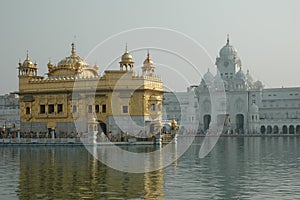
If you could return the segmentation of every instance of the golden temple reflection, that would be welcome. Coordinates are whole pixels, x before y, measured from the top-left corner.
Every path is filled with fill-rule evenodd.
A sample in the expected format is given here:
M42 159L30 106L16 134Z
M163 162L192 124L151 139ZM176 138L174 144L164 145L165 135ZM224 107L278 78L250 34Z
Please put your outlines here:
M95 199L104 198L120 198L131 199L142 198L159 199L164 198L163 188L164 186L163 170L146 173L126 173L115 170L106 166L93 157L84 147L75 146L65 147L60 146L54 147L40 146L38 147L22 147L20 151L20 171L18 193L19 191L19 199L42 199L50 196L54 198L67 199L71 199L75 197Z

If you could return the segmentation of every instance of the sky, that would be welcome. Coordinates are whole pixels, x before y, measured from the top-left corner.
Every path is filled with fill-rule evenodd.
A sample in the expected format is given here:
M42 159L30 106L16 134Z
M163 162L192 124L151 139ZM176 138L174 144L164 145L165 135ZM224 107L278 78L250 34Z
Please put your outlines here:
M299 62L300 48L300 0L243 0L236 0L220 1L216 0L204 1L200 0L190 1L169 0L163 1L158 0L144 1L140 0L122 1L113 0L107 1L96 0L84 1L64 1L54 0L48 1L30 0L26 1L4 0L0 2L0 48L1 68L0 81L1 85L0 94L18 91L18 74L17 70L19 59L23 62L28 49L31 60L37 62L39 69L38 73L43 76L47 71L47 65L49 58L55 64L65 57L70 55L70 44L75 41L78 54L84 58L90 53L93 48L113 35L132 29L146 27L157 27L173 30L184 34L196 41L204 49L197 64L203 69L207 68L207 62L200 62L205 59L204 51L213 63L220 49L225 45L227 34L229 34L231 44L236 48L241 59L244 71L249 70L253 77L262 81L266 87L291 87L300 86L300 66ZM163 58L169 58L155 50L151 56L158 66L169 66L165 69L176 68L177 73L185 73L188 63L179 61L170 57L171 61L164 65ZM174 82L174 90L183 90L190 84L196 85L200 84L200 78L192 78L187 82L177 81L176 75L169 74L167 70L160 70L160 75L164 80ZM128 41L128 49L137 47L131 36L128 40L124 36L124 41L106 48L108 53L120 56L124 52L125 44ZM106 65L107 61L102 60L101 54L97 54L95 59L90 59L91 65L96 64L100 66ZM137 65L141 64L147 52L135 53L135 60ZM137 36L146 40L155 42L155 38L151 38L151 34ZM196 53L187 46L184 46L186 54ZM184 79L189 79L186 74ZM115 67L119 63L115 62Z

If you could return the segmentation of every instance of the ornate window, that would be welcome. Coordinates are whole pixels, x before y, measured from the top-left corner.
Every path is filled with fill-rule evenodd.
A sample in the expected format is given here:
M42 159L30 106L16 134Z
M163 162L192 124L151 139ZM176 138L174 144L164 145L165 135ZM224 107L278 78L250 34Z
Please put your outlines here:
M151 111L155 111L155 104L151 104Z

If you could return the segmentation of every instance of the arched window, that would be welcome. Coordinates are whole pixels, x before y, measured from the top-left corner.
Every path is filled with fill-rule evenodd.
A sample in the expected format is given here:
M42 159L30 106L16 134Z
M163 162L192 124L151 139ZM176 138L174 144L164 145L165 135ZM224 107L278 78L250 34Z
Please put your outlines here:
M30 111L30 107L26 107L26 114L30 114L31 110Z
M290 125L289 128L289 134L294 134L295 133L295 129L293 125Z
M155 111L155 104L151 104L151 109L150 107L151 111Z
M266 129L265 126L261 126L261 133L264 134L265 134Z
M277 125L275 125L273 129L274 129L273 132L275 134L277 134L279 131L279 129Z
M300 132L300 125L297 125L296 128L296 134L299 134Z
M242 133L243 135L244 131L244 115L242 114L237 114L236 117L236 128L238 133Z
M282 128L282 130L283 134L287 134L288 130L287 131L287 126L285 124Z
M272 132L272 128L269 124L267 127L267 134L271 134Z

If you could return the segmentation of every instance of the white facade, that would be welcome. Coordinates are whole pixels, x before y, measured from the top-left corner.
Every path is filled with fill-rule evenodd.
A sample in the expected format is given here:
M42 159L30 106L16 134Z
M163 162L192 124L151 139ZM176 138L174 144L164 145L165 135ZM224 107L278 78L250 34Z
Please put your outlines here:
M199 111L198 110L199 108L196 94L195 93L195 88L197 88L197 86L192 86L188 87L186 92L173 92L165 93L163 96L163 119L168 120L170 120L175 119L179 125L180 127L180 131L195 132L198 130L198 120L199 122L198 115Z
M208 71L204 76L199 86L196 91L199 104L199 130L204 131L205 132L209 127L211 119L211 102L209 90L212 88L216 88L219 81L218 77L220 77L223 82L226 96L226 108L225 112L226 116L224 123L224 132L229 133L269 133L267 134L288 133L293 134L300 133L300 87L288 88L276 88L264 89L261 81L254 81L248 70L246 75L243 70L241 61L238 56L235 48L230 43L228 38L225 46L220 50L219 55L216 60L217 76Z
M16 94L6 94L0 96L0 126L4 126L5 124L7 127L11 127L13 123L14 124L18 127L20 123L20 117L19 100L19 96Z

